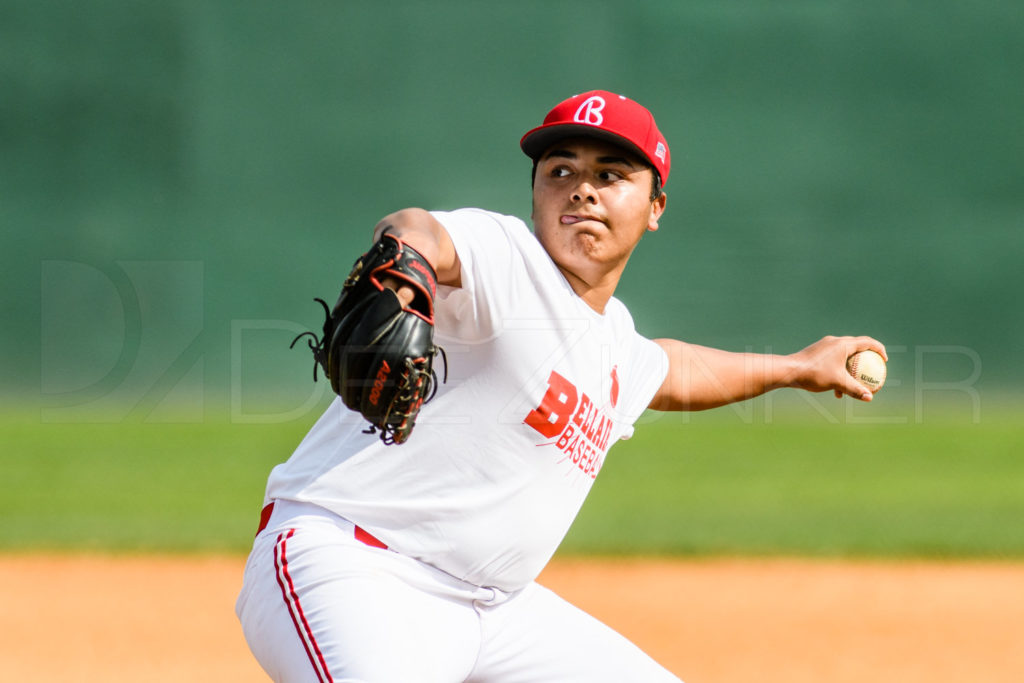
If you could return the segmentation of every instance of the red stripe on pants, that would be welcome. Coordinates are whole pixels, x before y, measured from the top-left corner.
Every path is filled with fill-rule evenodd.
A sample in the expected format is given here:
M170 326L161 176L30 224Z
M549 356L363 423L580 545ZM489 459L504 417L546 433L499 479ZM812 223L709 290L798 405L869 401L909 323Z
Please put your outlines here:
M287 541L295 534L295 529L290 529L287 534L282 533L278 536L274 551L274 560L278 583L282 591L282 595L294 625L312 666L320 683L333 683L333 679L330 674L324 657L317 643L311 628L305 616L289 571L286 552L287 548Z

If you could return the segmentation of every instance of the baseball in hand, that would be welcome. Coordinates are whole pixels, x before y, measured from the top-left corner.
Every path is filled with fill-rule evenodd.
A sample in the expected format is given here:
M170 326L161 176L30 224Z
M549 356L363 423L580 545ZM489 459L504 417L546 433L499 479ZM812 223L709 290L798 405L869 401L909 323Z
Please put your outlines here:
M873 393L877 392L884 384L886 377L886 364L881 355L874 351L865 350L854 354L847 359L847 369L850 374Z

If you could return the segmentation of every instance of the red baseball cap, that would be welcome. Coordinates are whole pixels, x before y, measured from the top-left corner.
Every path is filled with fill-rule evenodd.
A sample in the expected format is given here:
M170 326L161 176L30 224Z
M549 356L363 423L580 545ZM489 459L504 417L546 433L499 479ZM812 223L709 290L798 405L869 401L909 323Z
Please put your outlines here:
M597 137L634 151L651 164L658 173L663 186L667 182L671 161L667 141L657 128L653 115L643 106L623 96L600 90L593 90L571 97L555 106L544 119L542 125L527 132L520 141L521 150L536 161L548 147L559 139L576 136Z

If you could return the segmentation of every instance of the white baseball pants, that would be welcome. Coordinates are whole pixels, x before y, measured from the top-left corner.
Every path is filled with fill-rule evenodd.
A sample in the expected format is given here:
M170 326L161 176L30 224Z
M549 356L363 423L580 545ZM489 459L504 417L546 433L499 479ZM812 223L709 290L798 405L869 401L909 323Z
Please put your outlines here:
M258 535L246 566L243 587L235 607L250 648L270 678L280 682L443 683L623 683L680 681L621 635L536 583L512 594L468 584L416 560L357 539L353 524L317 506L278 500L266 526Z

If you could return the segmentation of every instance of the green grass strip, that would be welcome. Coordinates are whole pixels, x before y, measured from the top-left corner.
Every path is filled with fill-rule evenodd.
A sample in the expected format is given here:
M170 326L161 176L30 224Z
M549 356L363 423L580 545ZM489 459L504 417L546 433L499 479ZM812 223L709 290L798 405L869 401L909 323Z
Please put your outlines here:
M657 422L640 426L634 439L615 445L588 501L560 551L568 554L767 555L1024 558L1024 431L1013 418L978 424L931 421L925 424L746 423L729 419ZM288 456L304 434L307 424L42 424L37 421L8 419L0 423L2 490L0 500L0 550L242 552L249 548L269 470Z

